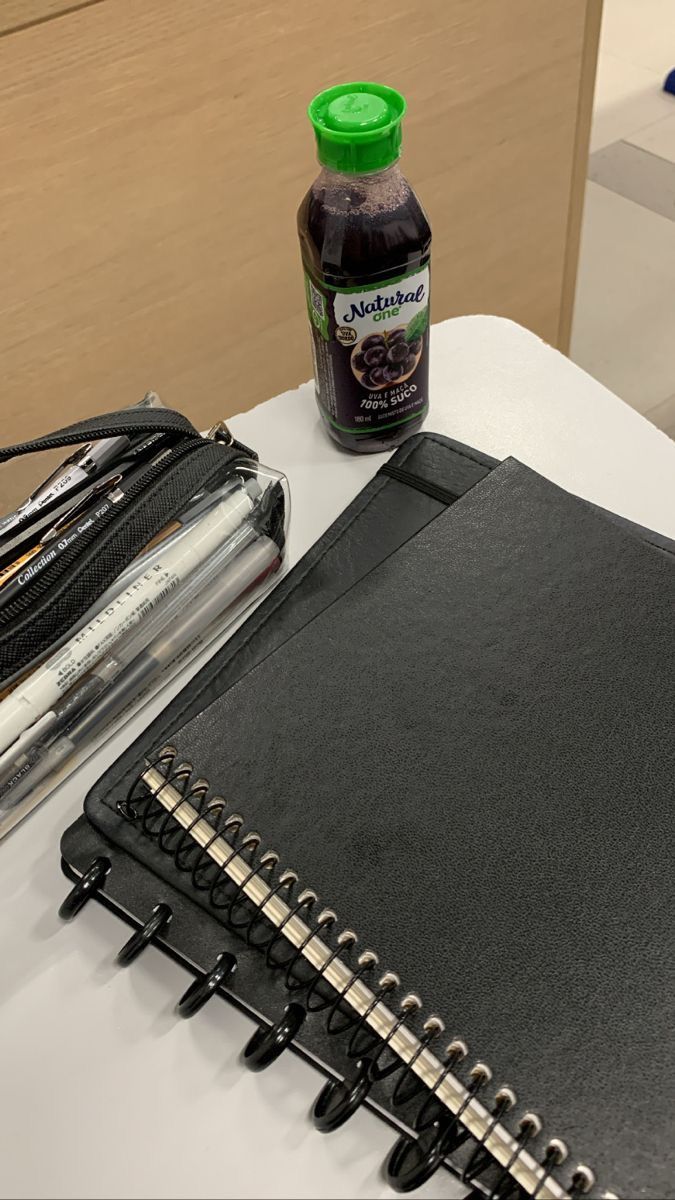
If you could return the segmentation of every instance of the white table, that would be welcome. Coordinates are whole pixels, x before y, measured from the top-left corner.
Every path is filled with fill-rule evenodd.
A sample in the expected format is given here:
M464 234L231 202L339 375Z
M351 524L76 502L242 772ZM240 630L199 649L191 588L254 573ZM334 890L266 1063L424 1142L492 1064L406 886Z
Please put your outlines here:
M394 1136L385 1124L363 1110L339 1132L325 1138L314 1132L306 1116L322 1079L291 1053L259 1077L243 1070L236 1057L254 1027L226 1003L214 1002L190 1022L177 1021L171 1008L188 981L185 973L152 947L128 970L115 969L112 958L129 931L96 903L89 904L70 926L61 925L56 910L68 886L59 868L58 842L62 830L80 813L85 790L123 748L128 733L111 741L0 846L0 1194L4 1197L375 1197L392 1195L378 1172ZM511 453L567 489L675 538L675 443L579 369L528 332L505 320L478 316L449 321L434 328L432 340L432 409L427 426L500 458ZM321 430L310 385L306 384L232 420L234 434L258 449L262 460L286 472L294 500L289 558L294 563L377 469L382 456L349 456L333 446ZM421 1190L424 1197L461 1194L443 1171Z

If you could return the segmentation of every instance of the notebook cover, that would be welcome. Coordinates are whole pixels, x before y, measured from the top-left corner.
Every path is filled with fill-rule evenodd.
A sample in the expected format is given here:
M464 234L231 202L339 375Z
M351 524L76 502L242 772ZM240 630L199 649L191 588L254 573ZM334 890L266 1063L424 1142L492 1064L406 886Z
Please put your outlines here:
M247 670L298 629L443 510L449 503L378 472L261 604L152 725L143 740L154 742L212 701ZM413 436L388 461L422 483L447 489L450 495L460 495L483 479L498 461L441 435L426 433Z
M120 818L110 815L110 804L99 810L97 802L103 798L116 802L124 797L145 755L210 703L258 663L449 506L449 500L441 500L416 487L378 472L295 566L262 601L245 622L91 789L89 813L108 835L114 834ZM433 433L412 436L386 464L405 469L411 480L447 490L448 497L461 495L487 475L498 462L473 449Z
M547 1133L565 1138L575 1159L591 1163L603 1185L627 1196L673 1196L672 1111L659 1092L673 1046L672 898L670 844L675 756L671 724L675 698L675 574L673 562L513 460L506 462L173 736L179 753L220 790L294 870L389 967L482 1058L545 1120Z
M114 864L101 898L119 914L141 926L158 899L169 900L177 915L162 946L192 969L210 969L215 947L231 949L239 958L234 1001L275 1021L288 998L279 975L261 969L259 956L243 951L241 940L205 916L203 909L185 902L176 890L170 862L146 838L139 838L115 812L115 802L124 797L149 748L162 743L176 727L210 701L356 581L378 561L444 509L444 504L407 484L377 474L230 641L92 790L87 806L89 817L107 836L100 834L83 818L65 833L62 847L65 858L81 874L95 854L107 854ZM459 493L475 484L497 464L486 455L431 432L411 438L389 462L410 472L411 476ZM302 1032L306 1050L336 1074L344 1074L345 1065L339 1039L325 1037L323 1014L309 1015ZM610 519L672 555L674 543L648 530L643 530L611 513ZM375 1103L382 1103L382 1095L374 1094ZM374 1092L387 1091L386 1083ZM396 1113L405 1122L406 1112ZM151 868L146 875L142 862Z
M113 865L98 899L134 926L141 927L157 903L168 902L175 915L165 936L156 939L161 947L191 970L209 970L217 953L226 949L237 956L238 967L230 1000L251 1013L275 1022L289 1000L282 974L266 970L259 954L191 900L190 881L178 875L168 857L119 816L115 805L125 798L150 749L225 690L231 684L448 506L447 502L422 489L440 488L457 497L480 480L497 464L481 452L434 433L413 436L389 459L389 465L406 470L408 482L378 473L217 654L92 789L87 807L88 813L66 830L61 843L64 869L71 878L80 877L97 855L105 855ZM302 1050L331 1075L345 1076L354 1070L345 1053L344 1038L326 1036L324 1013L309 1013L303 1027ZM377 1084L368 1102L384 1108L395 1081ZM405 1105L397 1110L394 1123L406 1125L408 1113Z
M101 796L123 797L146 749L159 745L182 725L217 698L248 671L448 507L448 503L410 485L378 472L288 574L281 580L244 623L152 723L137 742L109 768L91 791L91 812ZM434 432L411 436L387 462L425 484L446 489L459 497L486 477L499 461L476 449ZM578 501L674 559L675 542L654 531L643 528L618 515ZM113 832L105 812L101 816L107 834Z

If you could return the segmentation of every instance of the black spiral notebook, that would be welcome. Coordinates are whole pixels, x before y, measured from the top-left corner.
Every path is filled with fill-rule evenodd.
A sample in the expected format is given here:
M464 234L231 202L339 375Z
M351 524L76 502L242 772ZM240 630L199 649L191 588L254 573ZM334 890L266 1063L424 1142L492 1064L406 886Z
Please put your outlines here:
M107 856L88 884L105 898L111 859L111 903L122 908L125 880L149 904L161 879L167 897L134 940L157 936L177 955L203 967L218 948L215 965L183 998L186 1014L220 986L249 1011L283 1014L272 1030L264 1023L248 1050L253 1065L265 1065L289 1040L334 1077L319 1097L315 1118L320 1128L336 1127L363 1101L374 1104L405 1131L388 1159L388 1178L400 1190L410 1190L445 1161L480 1195L554 1197L588 1195L673 1196L672 1108L660 1083L673 1052L670 855L674 791L675 565L671 553L646 543L512 460L493 470L288 639L159 745L149 744L118 780L111 772L86 800L92 850L108 837ZM140 857L151 869L144 894L135 863ZM86 859L89 835L80 832L76 858ZM177 915L193 931L183 943ZM166 908L173 910L172 936L166 930Z

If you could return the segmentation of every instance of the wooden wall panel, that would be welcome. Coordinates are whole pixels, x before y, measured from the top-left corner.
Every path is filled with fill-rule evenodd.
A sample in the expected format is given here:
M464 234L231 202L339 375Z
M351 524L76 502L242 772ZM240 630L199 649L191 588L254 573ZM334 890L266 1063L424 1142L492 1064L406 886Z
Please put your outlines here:
M599 42L602 16L603 0L587 0L586 22L579 79L577 121L574 152L570 180L570 197L564 271L562 285L560 320L557 346L567 354L570 344L584 203Z
M310 376L311 364L295 229L295 208L316 170L306 102L320 87L351 78L375 77L400 87L410 102L404 138L405 167L430 213L434 234L433 317L478 311L509 315L555 343L559 331L587 0L430 0L416 8L407 0L389 0L385 6L343 6L334 22L324 7L296 0L273 4L258 0L105 0L0 40L0 363L2 367L0 438L4 442L137 399L150 385L202 425L251 405ZM0 474L0 502L23 491L33 466Z

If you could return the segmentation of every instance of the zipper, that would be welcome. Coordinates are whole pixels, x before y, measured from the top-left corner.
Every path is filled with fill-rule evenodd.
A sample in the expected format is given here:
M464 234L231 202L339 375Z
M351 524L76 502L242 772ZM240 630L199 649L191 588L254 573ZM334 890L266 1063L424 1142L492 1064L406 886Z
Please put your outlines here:
M82 444L114 437L158 433L174 434L176 438L187 438L204 440L188 419L178 412L168 409L130 409L115 413L105 414L98 418L91 418L47 435L25 442L0 448L0 463L25 454L72 445L81 446Z
M147 470L129 489L115 507L112 514L107 514L102 524L95 523L85 536L79 539L60 557L58 565L60 574L67 570L73 562L83 554L94 540L134 502L141 493L166 471L171 470L176 463L205 445L205 440L198 435L180 443L159 461L151 466ZM5 607L0 613L0 629L21 615L52 588L53 582L50 571L46 570L28 583L22 595Z

